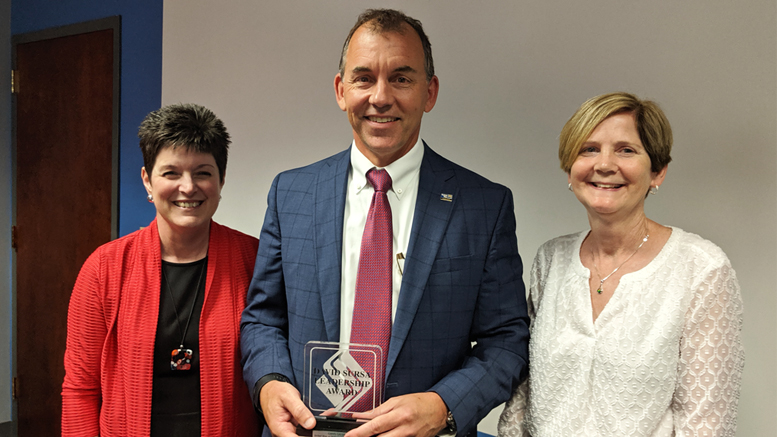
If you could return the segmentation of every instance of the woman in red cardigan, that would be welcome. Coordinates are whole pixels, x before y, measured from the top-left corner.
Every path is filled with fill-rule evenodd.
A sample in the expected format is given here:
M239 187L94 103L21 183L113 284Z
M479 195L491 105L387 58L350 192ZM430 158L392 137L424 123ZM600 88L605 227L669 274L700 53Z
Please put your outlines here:
M145 164L140 173L150 201L154 203L157 216L148 227L101 246L87 259L78 276L70 301L65 369L62 428L64 436L257 436L260 430L241 371L239 349L239 325L259 240L213 222L223 186L230 138L223 124L212 112L198 105L172 105L150 113L140 125L139 136Z

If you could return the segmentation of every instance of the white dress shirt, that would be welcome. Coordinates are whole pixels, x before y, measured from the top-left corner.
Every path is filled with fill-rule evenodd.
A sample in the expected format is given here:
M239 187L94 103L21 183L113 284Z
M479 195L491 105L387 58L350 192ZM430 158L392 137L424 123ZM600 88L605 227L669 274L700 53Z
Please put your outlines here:
M355 289L360 253L361 242L374 190L366 178L367 171L375 167L352 143L351 152L351 164L348 177L346 199L344 213L341 286L340 325L340 342L350 342L351 329L355 297ZM392 188L387 194L392 213L393 241L393 259L392 276L393 280L392 307L392 323L396 312L405 260L399 260L397 256L403 257L407 252L417 196L421 163L424 151L422 140L419 138L409 152L394 162L383 168L388 172L392 180Z

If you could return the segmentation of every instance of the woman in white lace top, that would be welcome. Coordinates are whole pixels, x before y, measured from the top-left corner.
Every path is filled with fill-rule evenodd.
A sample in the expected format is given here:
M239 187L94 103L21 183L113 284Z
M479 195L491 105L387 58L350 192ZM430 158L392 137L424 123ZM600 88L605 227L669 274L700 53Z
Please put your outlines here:
M587 211L591 230L554 239L539 248L531 272L528 302L531 319L530 376L509 401L499 421L499 436L734 436L744 354L741 344L742 304L738 281L726 255L715 244L677 228L663 226L645 217L644 203L648 193L655 194L666 176L672 142L671 128L663 112L653 103L622 92L593 97L580 107L561 131L559 154L562 169L568 174L569 187Z

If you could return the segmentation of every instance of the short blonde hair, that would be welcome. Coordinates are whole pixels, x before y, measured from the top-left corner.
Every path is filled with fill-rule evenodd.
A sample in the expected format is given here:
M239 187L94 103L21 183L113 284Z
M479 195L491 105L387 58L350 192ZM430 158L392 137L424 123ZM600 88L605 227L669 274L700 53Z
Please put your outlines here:
M570 172L573 164L577 158L580 148L599 124L610 116L625 113L631 113L634 117L637 131L644 147L651 161L651 172L658 172L665 168L671 160L671 149L673 140L671 126L664 113L655 102L640 99L632 94L624 92L616 92L596 96L586 101L567 122L562 129L559 140L559 154L560 166L566 173Z

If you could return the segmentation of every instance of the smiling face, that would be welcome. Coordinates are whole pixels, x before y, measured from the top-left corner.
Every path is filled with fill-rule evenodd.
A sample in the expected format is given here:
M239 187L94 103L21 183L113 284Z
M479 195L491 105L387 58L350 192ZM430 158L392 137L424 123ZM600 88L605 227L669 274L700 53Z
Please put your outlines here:
M180 234L199 231L208 232L210 221L218 206L223 186L213 154L188 151L183 147L174 148L169 146L159 151L150 175L143 166L141 173L142 179L148 193L153 196L153 201L157 211L156 215L160 233Z
M644 199L650 187L661 185L668 169L664 167L660 172L651 172L651 161L639 137L633 115L629 113L622 113L608 117L597 126L581 147L568 175L568 180L577 198L588 210L589 218L604 218L620 220L644 216Z
M417 141L423 114L430 111L435 105L438 88L438 80L436 76L427 82L424 67L424 57L420 36L407 24L403 33L391 32L375 33L364 24L354 32L350 41L345 59L344 76L336 75L334 85L338 104L347 114L353 130L356 147L376 166L384 167L407 153Z

